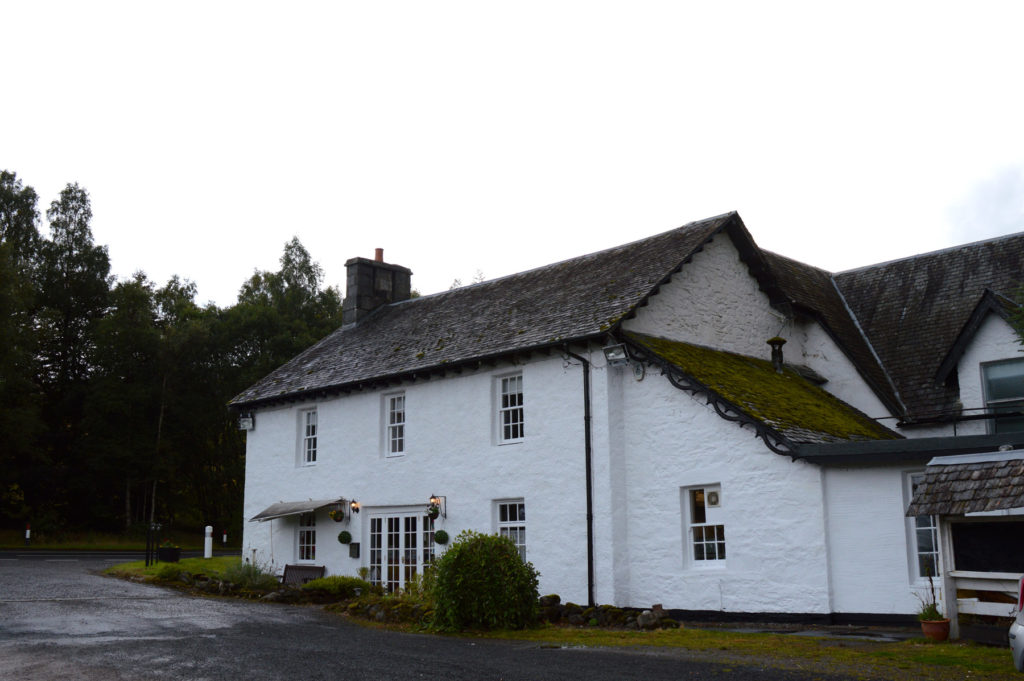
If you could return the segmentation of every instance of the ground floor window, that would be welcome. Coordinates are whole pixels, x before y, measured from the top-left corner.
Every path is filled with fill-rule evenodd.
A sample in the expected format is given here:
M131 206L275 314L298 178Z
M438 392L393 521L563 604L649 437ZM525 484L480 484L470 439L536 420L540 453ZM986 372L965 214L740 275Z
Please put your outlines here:
M690 546L690 557L694 565L703 565L722 564L726 559L726 548L725 527L721 515L721 490L719 486L692 488L687 490L685 495L688 524L687 532Z
M370 543L369 566L371 583L382 585L388 593L401 590L435 561L434 521L426 515L417 514L390 514L371 516L370 521Z
M525 504L523 500L497 502L497 528L499 536L508 537L516 546L522 559L526 561L526 533Z
M939 554L939 542L937 517L933 515L923 515L910 518L910 535L909 539L910 549L913 558L912 575L917 579L925 579L938 576L940 571ZM909 492L908 503L924 480L925 476L924 472L912 473L908 476Z
M298 538L297 545L297 553L299 561L316 561L316 526L315 513L304 513L299 516Z

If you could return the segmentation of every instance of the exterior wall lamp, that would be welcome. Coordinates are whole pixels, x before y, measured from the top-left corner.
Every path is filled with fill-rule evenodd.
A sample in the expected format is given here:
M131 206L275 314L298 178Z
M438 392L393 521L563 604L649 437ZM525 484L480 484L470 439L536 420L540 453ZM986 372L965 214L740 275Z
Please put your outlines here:
M360 505L358 501L353 499L349 504L351 513L356 514L360 513Z
M446 518L446 496L431 495L429 499L429 505L427 510L427 514L431 519L435 519L439 516Z
M626 348L622 343L604 347L603 350L608 366L623 366L629 364L629 357Z

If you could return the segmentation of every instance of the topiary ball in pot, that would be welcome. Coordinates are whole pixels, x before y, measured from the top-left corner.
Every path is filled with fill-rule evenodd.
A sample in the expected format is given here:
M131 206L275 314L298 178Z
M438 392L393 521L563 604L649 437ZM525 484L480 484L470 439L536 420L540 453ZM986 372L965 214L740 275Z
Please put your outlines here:
M342 544L348 544L352 541L352 537L350 532L346 530L342 530L338 535L338 541Z
M447 532L443 529L439 529L434 532L434 541L436 544L443 545L447 544L449 540L449 536Z

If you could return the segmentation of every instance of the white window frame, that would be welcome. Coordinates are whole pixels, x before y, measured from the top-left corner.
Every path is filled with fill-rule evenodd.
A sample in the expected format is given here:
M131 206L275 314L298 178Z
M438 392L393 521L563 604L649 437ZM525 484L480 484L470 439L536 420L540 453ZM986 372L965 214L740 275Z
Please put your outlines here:
M524 498L495 500L494 505L496 533L511 540L518 550L523 561L527 561L525 502Z
M989 369L994 369L999 366L1016 365L1020 366L1024 365L1024 359L1015 358L990 362L985 362L980 365L981 378L983 398L985 402L986 413L996 413L1000 406L1018 406L1024 410L1024 391L1017 397L994 399L989 396L990 390L988 373ZM1000 429L996 428L1000 422L997 418L987 419L989 433L1006 432L1020 432L1021 428ZM1017 419L1003 420L1004 424L1017 421Z
M521 372L497 377L495 381L496 405L496 439L498 444L512 444L522 442L525 438L525 415L523 374Z
M369 551L368 558L369 580L372 584L380 585L388 592L400 591L432 565L435 559L434 520L425 515L421 507L415 511L392 509L370 515L369 520Z
M308 563L315 562L316 558L316 516L315 512L299 513L296 537L296 558L297 562Z
M936 579L940 577L943 571L940 547L940 536L938 524L938 517L933 515L924 515L905 518L906 526L908 553L908 566L911 582L917 584L927 584L928 576L923 568L922 558L927 556L935 568L932 578ZM915 486L921 482L926 474L924 470L905 472L904 477L904 491L906 498L905 508L909 506L913 496ZM932 545L929 551L925 546L923 551L921 537L928 537Z
M685 565L695 569L721 569L726 567L728 553L726 549L725 520L722 514L722 492L720 483L682 488L681 503L683 507ZM718 501L712 505L709 500L713 495Z
M395 457L404 456L406 452L406 396L404 392L384 394L384 453L386 457Z
M318 409L314 407L306 409L299 410L298 433L298 462L300 466L314 466L317 462L318 440Z

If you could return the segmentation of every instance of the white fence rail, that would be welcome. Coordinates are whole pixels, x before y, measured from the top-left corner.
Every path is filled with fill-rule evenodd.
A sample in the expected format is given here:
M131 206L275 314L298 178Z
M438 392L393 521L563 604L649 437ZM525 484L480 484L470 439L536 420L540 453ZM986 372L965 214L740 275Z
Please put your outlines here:
M1015 611L1018 585L1022 573L981 572L953 570L946 574L952 585L951 595L955 595L958 590L970 590L982 592L996 592L1004 594L1013 599L1013 603L986 601L976 598L955 598L955 608L950 610L949 618L956 626L958 614L968 614L1007 617L1011 617ZM951 627L951 634L958 636L959 626Z

